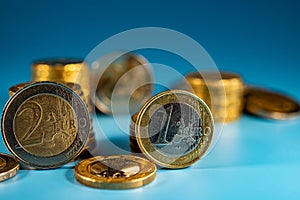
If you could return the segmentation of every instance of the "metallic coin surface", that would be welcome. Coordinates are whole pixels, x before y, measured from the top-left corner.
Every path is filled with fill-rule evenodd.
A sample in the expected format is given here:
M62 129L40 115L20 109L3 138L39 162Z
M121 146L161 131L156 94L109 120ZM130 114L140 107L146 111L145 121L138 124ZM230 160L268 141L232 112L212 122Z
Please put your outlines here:
M251 114L262 117L267 118L281 120L288 119L296 117L300 114L300 106L298 102L290 97L284 95L273 91L260 88L248 87L245 93L245 111Z
M90 81L88 64L81 59L71 58L51 58L47 59L43 59L39 60L33 62L31 67L32 71L31 78L32 81L51 81L60 83L65 84L65 82L71 82L76 83L80 85L81 89L84 93L86 99L89 100L90 94L90 85L89 81Z
M21 83L13 86L9 88L9 96L10 96L14 95L17 91L25 86L30 84L34 82L24 82L26 83Z
M241 77L237 74L230 72L221 72L208 71L204 72L193 72L186 75L185 79L182 83L178 84L178 88L182 88L195 94L205 102L211 110L213 116L216 123L232 122L240 118L243 109L243 105L244 85Z
M87 140L90 128L90 120L88 111L86 105L76 93L67 87L63 85L51 82L37 82L28 85L18 91L7 103L4 109L2 117L2 134L6 145L10 152L15 155L17 159L34 168L53 168L61 166L71 160L78 155L84 146Z
M92 90L95 90L95 97L93 100L97 108L101 111L107 114L111 114L112 112L121 113L125 113L129 111L131 113L136 112L141 106L151 96L153 89L152 83L153 81L152 74L149 62L145 58L140 55L129 53L123 54L113 53L106 56L95 63L91 73L92 77Z
M138 114L135 128L135 132L139 148L150 160L163 167L170 168L181 168L189 166L201 158L207 150L213 138L214 124L212 115L207 105L199 98L190 92L178 90L170 90L157 94L146 102Z
M124 189L135 188L143 186L153 181L156 175L156 166L152 163L146 159L140 157L129 155L113 155L111 156L99 156L91 158L84 160L77 164L75 168L75 178L81 183L88 186L92 187L108 189Z
M19 169L19 164L16 159L15 159L11 156L6 154L0 153L0 181L3 181L8 179L14 176L15 176Z

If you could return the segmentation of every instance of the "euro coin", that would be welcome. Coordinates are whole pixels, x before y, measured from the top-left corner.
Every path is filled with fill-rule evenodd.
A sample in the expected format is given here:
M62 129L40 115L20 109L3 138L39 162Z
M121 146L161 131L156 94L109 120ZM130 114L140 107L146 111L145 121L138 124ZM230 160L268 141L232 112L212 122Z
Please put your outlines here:
M249 113L260 117L278 120L283 120L293 118L298 116L300 112L300 106L298 102L292 98L276 92L270 90L254 87L247 87L245 94L245 111Z
M214 126L213 118L209 108L200 98L190 92L179 90L169 90L156 95L147 101L140 110L137 116L135 128L135 132L138 145L142 152L148 159L165 168L184 168L194 163L202 157L208 149L213 138Z
M81 59L63 58L54 58L50 59L46 59L38 60L33 62L31 67L32 71L31 78L32 81L49 81L61 83L71 82L79 84L81 88L85 95L85 99L86 98L88 102L90 98L90 87L89 89L90 84L89 80L90 80L88 64Z
M152 81L153 83L152 73L149 62L145 58L140 55L129 53L124 54L120 53L113 53L105 56L94 63L91 72L92 77L91 90L95 92L95 97L93 100L96 107L102 112L108 114L112 114L112 112L119 113L136 112L141 106L150 96L153 90Z
M19 169L19 162L11 156L6 154L0 153L0 182L8 179L16 175Z
M146 159L140 157L129 155L113 155L111 156L99 156L91 158L84 160L77 164L75 168L75 178L81 183L88 186L97 188L110 189L124 189L135 188L143 186L153 181L156 175L156 166L152 163Z
M76 93L67 87L63 85L51 82L38 82L27 85L19 90L9 99L4 108L2 119L2 135L7 148L16 158L31 167L43 169L54 168L61 166L71 160L78 155L83 148L88 138L90 127L90 120L88 111L86 105Z

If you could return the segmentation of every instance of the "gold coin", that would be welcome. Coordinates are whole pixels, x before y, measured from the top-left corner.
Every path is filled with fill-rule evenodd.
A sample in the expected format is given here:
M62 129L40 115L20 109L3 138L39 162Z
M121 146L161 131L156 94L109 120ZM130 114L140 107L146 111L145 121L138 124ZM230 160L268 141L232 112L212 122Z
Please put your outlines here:
M99 156L84 160L77 164L75 168L75 178L81 183L88 186L97 188L112 189L124 189L135 188L143 186L153 181L156 175L156 166L149 161L143 158L135 156L129 155L114 155L110 156Z
M156 95L147 101L138 113L135 130L138 146L148 159L163 167L170 168L184 168L194 163L202 157L210 146L213 136L214 126L212 114L206 104L198 97L190 92L178 90L169 90Z
M60 84L49 82L37 82L28 85L18 91L7 103L4 109L2 117L2 133L4 141L9 151L13 154L20 160L26 164L35 168L53 168L61 166L71 160L78 155L84 146L87 140L90 128L89 120L89 115L86 106L79 96L74 92L68 88Z
M152 74L149 62L145 58L140 55L129 53L123 54L113 53L106 56L95 63L92 70L92 90L95 90L95 99L93 99L96 107L102 112L110 115L113 111L117 113L125 113L129 110L130 113L137 111L141 106L150 96L153 90L152 82L153 82Z
M298 116L300 112L300 106L298 102L290 97L284 95L276 92L260 88L248 87L245 94L245 111L251 114L262 117L267 118L281 120L292 118Z
M0 182L8 179L14 176L15 176L19 169L19 164L16 159L15 159L11 156L6 154L0 153Z

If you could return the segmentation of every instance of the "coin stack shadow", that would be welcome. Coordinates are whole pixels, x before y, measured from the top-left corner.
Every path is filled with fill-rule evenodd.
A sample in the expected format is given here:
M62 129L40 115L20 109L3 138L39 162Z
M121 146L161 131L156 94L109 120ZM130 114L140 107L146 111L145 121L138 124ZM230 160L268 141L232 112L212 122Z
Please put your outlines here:
M88 64L82 60L78 59L44 59L46 60L41 60L33 62L31 67L32 67L31 81L51 81L60 83L65 85L75 91L81 98L86 104L89 112L91 113L92 109L90 100L89 79L89 71ZM85 147L79 157L90 157L89 151L93 150L96 146L95 134L93 130L92 119L90 115L91 130L90 128L89 138Z
M207 104L211 111L213 116L216 123L226 123L235 121L239 119L242 114L243 110L243 105L244 85L241 77L237 74L226 72L191 72L184 77L186 82L182 84L183 88L179 89L184 89L194 93L199 97Z

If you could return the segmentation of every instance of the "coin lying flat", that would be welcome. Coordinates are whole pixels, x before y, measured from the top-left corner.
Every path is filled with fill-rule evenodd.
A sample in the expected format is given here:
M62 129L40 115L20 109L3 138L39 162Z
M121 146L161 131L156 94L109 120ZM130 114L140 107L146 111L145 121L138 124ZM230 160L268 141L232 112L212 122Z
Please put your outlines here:
M1 153L0 154L0 182L8 179L14 176L15 176L19 169L19 163L14 158L9 155Z
M88 186L92 187L108 189L124 189L135 188L143 186L153 181L156 175L156 166L152 163L146 159L135 156L129 155L113 155L111 156L99 156L91 158L84 160L77 164L75 168L75 178L81 183Z
M252 87L247 87L245 94L245 111L251 114L265 118L281 120L293 118L300 114L300 107L299 103L295 100L289 97L276 92L260 88Z
M24 86L14 94L5 105L2 117L2 133L4 141L9 151L18 159L31 167L45 169L58 167L66 163L76 157L80 152L86 143L88 136L90 127L89 114L86 105L76 93L67 87L53 82L38 82Z
M135 133L139 148L148 159L163 167L170 168L183 168L192 164L198 160L204 155L211 143L213 135L214 125L212 115L207 105L197 96L189 92L178 90L170 90L157 94L146 102L138 114L135 127Z
M92 73L92 84L91 88L95 91L95 97L93 100L97 108L103 113L110 114L113 112L118 113L125 113L129 110L130 113L137 111L141 106L151 95L153 88L151 84L153 81L152 74L149 62L145 58L140 55L129 53L124 54L115 52L107 55L93 64Z

